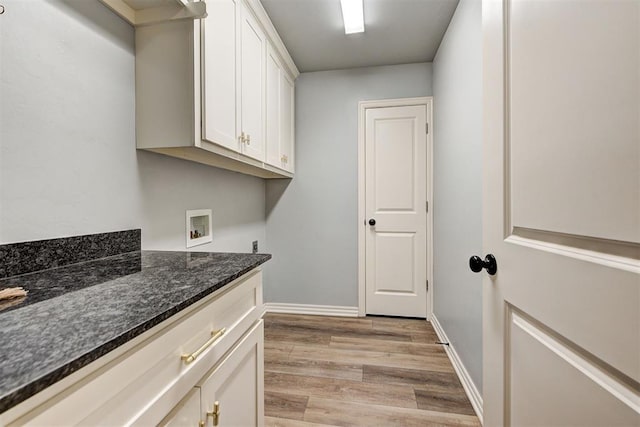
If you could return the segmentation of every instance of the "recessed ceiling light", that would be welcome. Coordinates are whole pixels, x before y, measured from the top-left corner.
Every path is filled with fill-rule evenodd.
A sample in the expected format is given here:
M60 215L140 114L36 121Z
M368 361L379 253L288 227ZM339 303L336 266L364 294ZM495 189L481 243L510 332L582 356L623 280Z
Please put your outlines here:
M344 24L345 30L345 34L350 34L364 32L364 23L363 0L341 0L341 4Z

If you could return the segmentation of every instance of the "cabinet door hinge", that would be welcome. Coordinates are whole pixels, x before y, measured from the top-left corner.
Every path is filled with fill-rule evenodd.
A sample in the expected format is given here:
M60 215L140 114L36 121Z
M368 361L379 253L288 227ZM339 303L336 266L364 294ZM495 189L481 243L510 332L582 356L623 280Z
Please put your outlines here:
M430 211L429 210L429 203L430 202L426 201L426 212Z
M426 134L429 134L429 124L427 121L426 126Z
M426 281L426 289L428 292L429 288L429 283L427 279Z

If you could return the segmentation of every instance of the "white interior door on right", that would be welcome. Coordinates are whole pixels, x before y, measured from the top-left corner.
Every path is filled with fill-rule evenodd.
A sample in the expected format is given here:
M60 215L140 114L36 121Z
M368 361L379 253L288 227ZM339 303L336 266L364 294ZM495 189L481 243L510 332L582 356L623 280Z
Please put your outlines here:
M427 134L427 105L413 105L407 106L376 108L367 108L365 115L365 224L360 225L367 228L365 240L365 263L366 313L370 314L425 318L427 313Z
M493 275L483 272L483 401L485 426L640 426L640 0L484 0L483 5L483 76L484 144L483 237L484 255L495 254L498 271Z

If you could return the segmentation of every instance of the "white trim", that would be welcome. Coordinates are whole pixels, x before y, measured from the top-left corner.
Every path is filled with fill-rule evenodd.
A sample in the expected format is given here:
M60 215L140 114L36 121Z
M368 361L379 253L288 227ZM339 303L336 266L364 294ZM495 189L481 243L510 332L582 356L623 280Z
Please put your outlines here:
M358 317L358 307L340 306L312 305L302 304L274 303L264 303L265 312L276 313L299 314L350 317Z
M453 366L455 371L458 376L467 395L482 425L483 423L483 398L457 353L455 349L451 344L446 334L439 323L434 313L431 316L431 323L440 341L449 343L449 345L445 345L443 346Z
M427 278L429 285L429 290L427 294L427 311L426 318L430 321L433 311L433 96L412 98L360 101L358 107L358 221L357 225L358 235L358 316L362 317L366 315L365 248L365 229L362 225L366 219L365 214L365 130L366 123L365 118L366 109L403 106L427 105L427 121L429 128L427 139L427 200L429 204L429 209L427 213Z

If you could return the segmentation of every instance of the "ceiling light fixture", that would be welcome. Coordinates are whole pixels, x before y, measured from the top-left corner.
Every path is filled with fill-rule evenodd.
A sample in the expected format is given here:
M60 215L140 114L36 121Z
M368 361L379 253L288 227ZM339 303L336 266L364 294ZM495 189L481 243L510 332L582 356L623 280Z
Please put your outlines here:
M364 23L363 0L341 0L342 12L345 30L345 34L350 34L364 32Z

